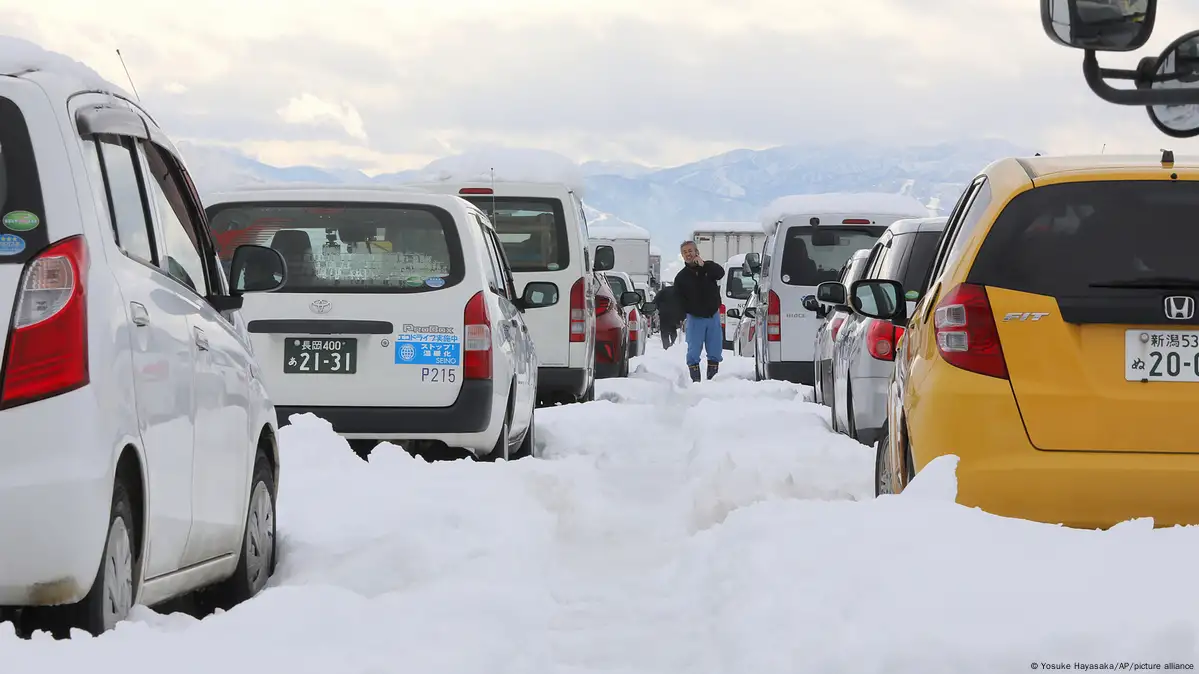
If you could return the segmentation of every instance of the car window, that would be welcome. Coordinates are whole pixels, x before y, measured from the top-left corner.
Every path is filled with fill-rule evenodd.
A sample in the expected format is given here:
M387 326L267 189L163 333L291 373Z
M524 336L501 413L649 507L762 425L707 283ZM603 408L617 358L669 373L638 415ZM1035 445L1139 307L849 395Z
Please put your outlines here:
M1078 182L1037 187L1018 195L1005 207L988 232L969 273L970 282L1033 294L1074 299L1128 297L1131 290L1106 287L1112 285L1138 285L1160 294L1163 280L1199 278L1193 251L1199 246L1199 230L1195 226L1195 213L1199 212L1199 184L1182 181L1143 180Z
M916 234L912 233L897 234L891 238L887 249L878 266L877 274L874 278L897 281L902 283L906 261Z
M948 218L930 273L930 282L938 278L944 269L951 248L954 244L965 213L973 198L978 192L986 178L979 176L963 191Z
M885 231L886 227L840 226L821 226L815 227L805 225L791 227L786 230L784 245L780 267L781 279L784 284L800 286L815 286L822 282L837 280L841 268L857 249L870 248Z
M568 268L570 259L569 246L564 206L561 200L553 198L541 198L470 196L466 198L486 214L495 228L514 271L521 272L554 271Z
M617 299L619 301L621 297L628 289L623 278L618 276L611 275L607 275L606 279L614 295Z
M976 229L984 214L991 205L992 194L989 182L984 178L979 181L978 187L955 231L953 240L945 257L944 265L948 266L956 263L962 252L966 243Z
M518 296L516 292L512 271L510 264L494 230L488 229L486 234L491 247L495 254L500 267L501 279L507 291L507 295L510 299L514 299Z
M23 264L49 245L44 201L36 157L25 117L20 108L15 102L0 96L0 212L3 222L0 228L0 264Z
M465 278L465 266L457 222L449 212L438 207L421 204L314 201L310 202L233 202L209 206L209 221L222 261L229 261L238 245L254 244L272 247L284 257L288 271L286 284L277 293L412 293L433 292L456 285ZM266 270L247 269L246 274L262 273Z
M122 251L133 258L154 266L158 265L142 177L136 150L131 140L113 136L101 136L98 141L84 141L85 154L94 155L100 160L102 179L110 212L116 242Z
M147 182L148 195L153 203L163 233L166 258L157 265L170 276L203 297L209 295L209 286L206 275L203 248L185 199L186 189L171 170L172 162L162 150L152 143L140 142L150 173L150 178Z
M894 279L902 283L907 300L915 300L922 296L928 287L932 261L937 249L941 236L941 232L931 232L919 232L911 236L910 249L902 273L902 278Z
M726 296L738 300L746 300L752 295L754 287L754 282L752 276L744 273L743 268L739 266L727 270L727 283Z

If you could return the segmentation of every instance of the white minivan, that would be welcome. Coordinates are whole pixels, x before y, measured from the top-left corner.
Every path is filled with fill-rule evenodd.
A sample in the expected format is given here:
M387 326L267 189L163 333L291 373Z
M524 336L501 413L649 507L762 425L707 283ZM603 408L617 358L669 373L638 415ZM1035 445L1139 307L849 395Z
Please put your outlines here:
M889 225L900 219L929 217L929 210L914 198L896 194L870 193L831 193L781 197L764 210L762 220L763 230L767 235L761 254L748 253L742 269L759 276L755 359L757 371L765 378L809 385L814 384L814 342L821 320L803 305L804 296L815 295L815 289L821 282L837 280L842 267L855 251L872 247Z
M745 253L734 255L728 258L724 265L725 273L720 282L722 302L721 310L724 320L724 330L723 349L734 349L735 339L745 303L752 295L754 284L753 276L744 270Z
M583 206L575 190L565 184L545 182L491 181L483 182L447 182L415 183L407 186L435 193L459 195L484 211L493 223L510 262L518 293L530 282L551 283L563 294L563 302L528 314L527 319L541 365L538 377L538 398L543 405L594 400L595 362L595 292L591 272L612 270L614 252L611 246L598 246L593 261L588 245L589 239Z
M238 312L247 290L273 290L286 280L283 260L260 246L237 249L230 262L236 270L251 264L267 272L259 282L230 290L208 233L201 203L176 148L140 106L85 68L19 40L0 38L0 319L0 528L0 620L13 619L23 630L46 629L60 634L75 626L96 634L111 628L137 604L154 605L203 587L214 605L228 607L261 591L275 567L275 498L280 474L276 416Z
M208 196L208 218L223 255L248 242L272 247L287 261L288 281L273 294L247 297L243 313L283 424L294 414L310 413L325 419L362 454L380 440L393 440L415 453L446 448L463 449L478 459L517 458L536 453L534 411L539 359L525 320L560 305L560 290L551 282L530 282L517 294L507 258L489 220L481 210L459 197L393 188L281 187L221 193ZM266 270L246 269L247 276Z

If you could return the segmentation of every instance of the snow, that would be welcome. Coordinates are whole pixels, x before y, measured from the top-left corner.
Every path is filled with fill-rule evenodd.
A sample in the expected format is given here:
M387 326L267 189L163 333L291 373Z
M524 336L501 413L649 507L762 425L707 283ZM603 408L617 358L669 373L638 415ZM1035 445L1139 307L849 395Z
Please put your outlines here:
M528 148L494 148L440 158L430 163L417 175L413 177L413 182L490 183L493 179L497 182L559 184L565 185L581 198L584 193L584 176L578 165L565 156L550 151Z
M768 234L772 233L780 220L795 216L830 214L892 215L896 218L922 218L934 215L919 201L909 196L891 193L830 193L793 195L780 197L763 209L758 228Z
M693 233L712 232L731 232L761 234L761 224L757 222L750 222L736 221L724 222L711 221L694 223Z
M652 255L661 256L661 249L655 245L650 245L650 254Z
M0 35L0 73L12 75L35 71L57 75L74 80L80 87L118 95L133 100L124 90L101 76L90 67L63 54L47 50L32 42L12 36Z
M753 362L728 355L716 380L695 385L686 379L682 344L665 353L653 342L628 379L597 381L597 401L537 411L544 460L426 463L385 444L363 463L324 421L305 415L281 431L283 470L279 507L281 562L271 585L258 599L203 620L139 609L133 619L99 638L15 640L7 624L0 629L5 671L207 674L213 671L362 674L407 671L435 674L719 674L1028 672L1032 662L1196 662L1199 586L1192 582L1199 532L1192 528L1153 530L1149 521L1133 521L1106 532L1080 531L1001 518L956 505L955 457L931 462L903 495L872 498L873 451L829 430L828 409L809 403L810 389L782 382L752 382Z
M587 220L588 235L590 240L605 239L631 239L650 240L651 236L649 231L630 222L624 220L612 214L604 212L584 203L584 213Z

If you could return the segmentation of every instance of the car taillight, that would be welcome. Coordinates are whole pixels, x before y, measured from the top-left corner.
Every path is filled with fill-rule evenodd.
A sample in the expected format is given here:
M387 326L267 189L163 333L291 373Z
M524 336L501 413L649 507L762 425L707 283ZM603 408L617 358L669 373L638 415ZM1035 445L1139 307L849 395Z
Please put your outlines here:
M1008 373L998 334L997 328L985 288L981 286L970 284L962 284L949 291L938 304L934 313L934 328L938 350L942 358L951 365L975 373L1003 379L1008 379Z
M899 337L903 335L903 329L895 326L891 322L876 319L872 319L867 331L867 346L870 356L878 360L894 361L895 352Z
M601 295L597 295L596 300L596 315L598 316L607 313L611 308L611 301L606 297Z
M570 296L570 342L586 342L585 278L584 277L577 280L572 286Z
M636 309L631 309L629 313L628 318L630 340L637 340L639 333L639 318Z
M494 193L492 188L463 188L459 190L459 195L491 195Z
M58 242L27 263L18 290L12 326L9 335L1 381L0 408L8 408L58 395L81 388L90 382L88 351L87 314L85 281L89 262L85 240L79 235Z
M492 379L492 346L491 323L485 297L483 291L478 291L466 304L464 315L465 337L463 361L464 379L487 380Z
M772 342L777 342L781 340L781 304L779 296L772 290L768 292L767 315L767 341Z
M724 331L726 324L726 305L722 303L719 310L720 321L722 332Z
M840 327L843 325L845 317L843 316L839 316L834 318L830 326L830 335L832 340L835 341L839 332Z

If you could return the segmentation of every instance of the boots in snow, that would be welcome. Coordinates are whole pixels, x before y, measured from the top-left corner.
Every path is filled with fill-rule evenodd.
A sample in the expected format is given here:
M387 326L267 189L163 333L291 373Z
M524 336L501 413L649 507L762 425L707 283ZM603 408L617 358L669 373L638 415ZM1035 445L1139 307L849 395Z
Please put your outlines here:
M689 365L689 369L690 375L692 382L697 383L701 382L701 374L699 364Z
M718 372L719 368L719 363L708 360L707 365L707 379L711 380L715 377Z

